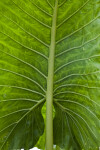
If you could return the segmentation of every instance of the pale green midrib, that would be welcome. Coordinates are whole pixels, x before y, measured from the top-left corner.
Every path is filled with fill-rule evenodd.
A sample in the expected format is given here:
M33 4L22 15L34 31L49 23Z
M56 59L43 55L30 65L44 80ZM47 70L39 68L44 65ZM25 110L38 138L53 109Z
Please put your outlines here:
M56 26L57 16L58 0L56 0L54 10L52 21L51 36L51 42L49 50L49 54L48 67L48 71L47 86L46 101L47 99L46 106L46 150L53 150L53 86L54 70L54 63L55 53L56 37Z

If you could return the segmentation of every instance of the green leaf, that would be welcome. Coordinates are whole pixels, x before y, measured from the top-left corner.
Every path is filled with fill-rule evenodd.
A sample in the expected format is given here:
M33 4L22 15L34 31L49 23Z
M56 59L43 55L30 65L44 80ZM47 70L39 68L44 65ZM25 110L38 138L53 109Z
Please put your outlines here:
M26 150L34 147L44 132L44 121L41 110L46 100L46 96L49 97L47 90L49 85L47 81L50 76L48 78L50 61L49 54L55 51L54 64L54 73L52 68L51 74L54 78L53 87L54 88L53 95L53 101L55 109L54 126L54 144L59 146L67 150L71 149L82 150L80 149L89 150L96 150L100 145L100 41L100 0L51 0L37 0L1 0L0 3L0 150L8 150L24 148ZM54 7L56 1L57 7Z
M41 113L41 109L45 101L46 83L47 70L48 50L48 39L50 21L47 14L43 12L38 8L30 1L20 1L14 0L16 1L5 0L7 1L0 1L0 150L7 149L7 150L16 149L22 149L20 148L28 149L32 148L37 142L39 138L44 132L44 121ZM45 30L48 34L43 36ZM41 15L37 17L37 16L41 11ZM37 5L41 6L38 1ZM42 20L41 18L42 15Z
M100 41L100 21L99 23L100 15L100 1L96 1L86 0L79 1L74 0L72 1L67 1L59 8L58 15L57 37L56 38L57 40L55 66L55 74L54 81L55 79L54 88L54 102L56 114L54 121L54 143L69 150L70 148L78 150L82 149L89 150L97 149L100 145Z

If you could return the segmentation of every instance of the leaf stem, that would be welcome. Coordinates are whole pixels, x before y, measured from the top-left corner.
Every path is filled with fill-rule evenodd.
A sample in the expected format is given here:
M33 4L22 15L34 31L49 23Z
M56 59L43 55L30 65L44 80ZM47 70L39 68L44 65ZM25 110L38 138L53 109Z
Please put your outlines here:
M54 69L54 61L55 53L56 37L56 26L57 16L58 0L56 0L54 10L52 21L51 36L51 42L49 50L49 54L48 67L48 71L47 86L46 101L47 99L46 106L46 150L53 150L53 85Z

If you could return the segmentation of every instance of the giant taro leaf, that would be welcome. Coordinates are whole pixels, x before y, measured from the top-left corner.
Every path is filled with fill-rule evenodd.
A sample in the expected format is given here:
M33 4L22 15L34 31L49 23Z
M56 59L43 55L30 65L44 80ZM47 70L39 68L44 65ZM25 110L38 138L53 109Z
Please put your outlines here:
M50 0L1 0L0 3L0 150L8 150L25 148L26 149L32 148L37 142L39 138L43 133L44 129L44 122L41 113L41 109L46 99L46 95L48 71L49 57L51 39L51 30L53 31L54 26L52 26L53 14L56 10L57 14L56 25L55 27L56 31L56 37L53 37L55 50L55 56L54 60L55 64L54 79L54 96L53 100L55 109L54 128L54 144L58 145L66 150L73 149L79 150L83 149L88 150L96 150L100 145L100 16L100 0ZM57 6L54 8L55 2Z

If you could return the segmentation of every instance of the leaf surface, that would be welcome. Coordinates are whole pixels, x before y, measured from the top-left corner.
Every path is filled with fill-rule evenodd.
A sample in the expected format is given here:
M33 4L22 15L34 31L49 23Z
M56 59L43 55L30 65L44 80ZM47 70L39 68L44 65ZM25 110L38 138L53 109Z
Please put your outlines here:
M46 99L48 68L51 38L51 32L54 8L55 0L50 1L43 0L34 1L36 0L1 0L0 3L0 148L1 150L22 149L20 148L28 149L33 148L44 131L44 121L41 113L41 109ZM54 128L54 144L58 145L66 150L73 149L79 150L83 149L87 150L98 149L100 142L99 138L100 136L100 51L100 0L64 0L66 1L58 0L57 23L56 32L55 55L54 86L54 105L55 109Z
M5 1L0 1L0 150L4 150L19 149L23 148L25 149L29 149L35 146L35 145L44 131L44 121L41 113L41 109L45 101L46 85L47 72L48 52L48 48L50 32L51 15L47 15L52 12L48 9L44 11L44 6L49 5L44 1L41 5L40 1L34 4L33 1L19 1L15 0L13 1L7 0ZM43 33L46 32L46 34Z
M56 111L54 122L54 142L62 147L67 147L65 148L69 150L70 148L78 150L83 149L88 150L97 149L100 145L100 86L100 51L99 53L100 47L100 42L99 44L100 36L100 22L99 24L100 16L100 1L83 0L81 1L71 0L73 1L67 1L59 8L58 15L57 35L56 40L57 40L56 45L55 72L54 95L54 103Z

